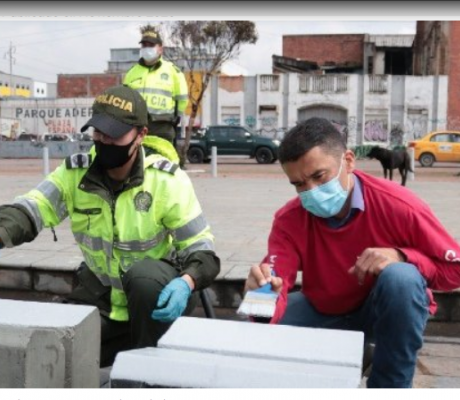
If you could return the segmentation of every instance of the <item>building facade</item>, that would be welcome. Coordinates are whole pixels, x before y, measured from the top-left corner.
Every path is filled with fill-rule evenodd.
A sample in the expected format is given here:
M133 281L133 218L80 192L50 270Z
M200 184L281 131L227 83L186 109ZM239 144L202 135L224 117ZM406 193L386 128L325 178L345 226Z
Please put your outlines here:
M15 75L11 75L0 71L0 98L19 97L24 97L26 98L33 97L34 82L31 78Z
M448 109L446 119L444 122L448 129L460 130L460 93L459 89L460 81L460 21L418 21L414 43L414 74L423 76L436 75L434 76L448 75L449 79L448 94Z
M423 77L396 75L329 74L325 75L286 73L245 77L217 77L213 80L203 104L202 124L237 124L246 125L266 136L272 136L281 130L287 130L299 122L314 116L324 117L332 121L344 135L349 146L370 144L399 145L421 137L431 130L445 128L445 120L447 113L447 94L448 80L447 76L427 76Z

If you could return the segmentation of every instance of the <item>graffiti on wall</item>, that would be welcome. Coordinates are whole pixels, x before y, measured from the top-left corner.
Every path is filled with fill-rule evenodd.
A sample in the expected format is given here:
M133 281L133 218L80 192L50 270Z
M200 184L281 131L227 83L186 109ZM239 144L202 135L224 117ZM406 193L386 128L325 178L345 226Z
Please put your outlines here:
M222 120L224 124L229 125L240 125L240 117L238 116L225 116Z
M256 122L257 122L255 117L251 115L247 116L246 115L245 121L245 125L251 128L255 128L256 126Z
M364 141L371 142L388 142L388 131L386 127L386 122L381 120L367 120L365 124L364 131Z

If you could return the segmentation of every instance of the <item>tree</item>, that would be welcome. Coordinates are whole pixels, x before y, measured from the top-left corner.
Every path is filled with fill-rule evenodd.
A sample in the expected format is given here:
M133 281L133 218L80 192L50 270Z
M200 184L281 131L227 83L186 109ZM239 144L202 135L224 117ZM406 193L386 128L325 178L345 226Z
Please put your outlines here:
M191 104L191 113L186 132L184 144L180 150L180 156L183 163L186 158L193 127L201 101L213 75L218 74L223 63L239 54L240 47L244 44L253 44L257 42L258 36L254 22L248 21L174 21L169 27L169 38L172 46L176 47L175 59L185 61L185 68L189 73L189 100Z

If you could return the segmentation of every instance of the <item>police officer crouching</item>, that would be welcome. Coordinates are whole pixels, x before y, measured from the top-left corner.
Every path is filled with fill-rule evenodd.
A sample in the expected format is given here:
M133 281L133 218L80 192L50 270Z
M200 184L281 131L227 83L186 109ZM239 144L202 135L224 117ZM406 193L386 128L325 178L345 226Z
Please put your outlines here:
M68 297L67 302L94 305L101 311L101 366L111 365L117 352L128 349L154 346L175 319L192 311L195 303L195 292L209 286L220 271L220 262L214 251L213 238L187 174L169 159L161 155L154 137L147 136L147 106L139 93L125 86L118 86L109 89L96 98L92 107L93 115L81 131L93 126L94 146L89 153L70 156L35 189L16 200L14 204L0 207L0 246L13 247L33 240L43 228L56 226L68 216L71 221L71 229L84 257L79 273L79 285Z

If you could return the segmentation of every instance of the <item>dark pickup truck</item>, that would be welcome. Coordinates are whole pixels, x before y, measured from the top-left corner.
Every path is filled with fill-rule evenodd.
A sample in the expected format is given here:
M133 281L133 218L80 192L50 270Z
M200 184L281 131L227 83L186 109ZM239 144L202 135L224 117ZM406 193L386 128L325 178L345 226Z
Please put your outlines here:
M279 140L263 137L242 126L224 125L218 125L214 126L208 126L192 136L187 154L187 157L190 163L197 163L210 162L212 147L217 146L217 155L246 155L251 158L255 158L258 163L263 164L274 163L278 157Z

